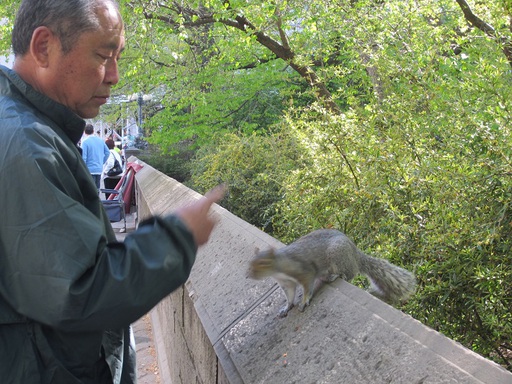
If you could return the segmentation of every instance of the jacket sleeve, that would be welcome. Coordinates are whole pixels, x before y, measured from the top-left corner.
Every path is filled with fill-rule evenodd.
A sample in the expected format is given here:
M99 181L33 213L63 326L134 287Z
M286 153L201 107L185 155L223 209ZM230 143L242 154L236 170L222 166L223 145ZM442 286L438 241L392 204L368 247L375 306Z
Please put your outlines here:
M12 137L9 149L0 164L0 184L2 189L0 231L0 294L16 312L36 321L67 331L87 331L122 327L136 320L167 295L186 281L193 265L197 249L192 235L176 216L154 217L143 223L121 243L113 241L114 237L95 188L77 150L65 156L59 151L50 150L44 138L18 138ZM27 148L27 141L34 144Z

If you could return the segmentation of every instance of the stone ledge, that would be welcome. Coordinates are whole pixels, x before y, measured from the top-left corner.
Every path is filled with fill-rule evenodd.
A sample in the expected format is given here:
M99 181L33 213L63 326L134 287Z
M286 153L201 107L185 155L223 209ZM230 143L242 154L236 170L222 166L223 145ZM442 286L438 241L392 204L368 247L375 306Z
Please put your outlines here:
M218 206L212 208L219 221L208 244L200 249L191 275L183 290L173 294L158 305L152 312L152 316L158 316L158 345L159 362L168 364L168 369L159 369L170 373L172 383L311 383L454 383L512 383L512 374L496 364L476 354L348 283L339 280L323 288L303 314L294 309L285 319L276 319L278 308L284 304L285 297L272 280L260 281L248 280L245 275L247 264L257 248L263 249L268 246L281 247L281 243ZM151 214L167 213L179 206L202 196L146 165L137 174L138 202L140 219Z

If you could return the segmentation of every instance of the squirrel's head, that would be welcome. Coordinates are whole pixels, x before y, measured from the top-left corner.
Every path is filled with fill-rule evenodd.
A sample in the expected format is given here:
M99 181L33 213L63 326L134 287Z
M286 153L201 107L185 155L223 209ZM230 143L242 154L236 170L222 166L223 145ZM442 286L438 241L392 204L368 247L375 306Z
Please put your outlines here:
M248 270L247 274L249 278L256 279L263 279L272 275L274 271L275 259L274 249L270 249L268 250L259 252L258 249L255 257L251 261Z

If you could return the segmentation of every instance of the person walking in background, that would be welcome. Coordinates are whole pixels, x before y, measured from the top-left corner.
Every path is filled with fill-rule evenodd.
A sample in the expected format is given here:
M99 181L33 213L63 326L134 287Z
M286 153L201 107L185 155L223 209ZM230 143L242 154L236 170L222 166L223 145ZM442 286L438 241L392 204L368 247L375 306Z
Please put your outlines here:
M203 197L168 214L148 217L119 244L100 199L97 188L76 145L84 133L85 119L94 118L110 96L112 87L119 82L118 61L125 45L124 26L117 0L21 0L12 35L14 58L13 70L0 65L0 211L2 215L0 222L0 384L136 384L135 355L130 325L186 281L195 262L198 247L207 242L216 221L209 214L212 204L223 198L225 191L220 186Z
M86 124L84 131L85 136L82 140L82 156L93 178L98 190L100 189L101 176L103 171L103 167L110 155L109 149L103 140L94 134L94 127L90 124Z
M105 189L115 189L118 183L122 176L123 170L122 165L123 163L120 154L116 151L115 142L111 139L107 139L105 143L109 150L110 154L107 160L104 165L103 170L103 177ZM111 194L106 192L105 197L107 200L110 195ZM119 170L116 170L116 167L119 167Z

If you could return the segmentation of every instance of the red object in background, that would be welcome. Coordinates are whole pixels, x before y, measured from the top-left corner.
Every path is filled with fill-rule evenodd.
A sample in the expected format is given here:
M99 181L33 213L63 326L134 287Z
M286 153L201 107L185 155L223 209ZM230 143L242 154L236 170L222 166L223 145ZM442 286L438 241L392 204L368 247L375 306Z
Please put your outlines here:
M143 166L136 163L131 162L126 164L126 169L123 175L114 189L119 190L123 184L125 178L128 177L127 184L122 194L122 198L125 203L125 213L130 213L131 203L134 197L134 193L135 173L139 171ZM107 200L112 200L116 198L116 194L111 194ZM131 169L134 172L130 172Z

